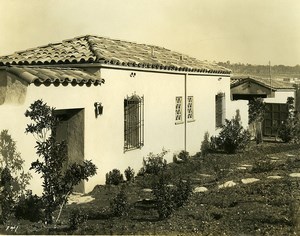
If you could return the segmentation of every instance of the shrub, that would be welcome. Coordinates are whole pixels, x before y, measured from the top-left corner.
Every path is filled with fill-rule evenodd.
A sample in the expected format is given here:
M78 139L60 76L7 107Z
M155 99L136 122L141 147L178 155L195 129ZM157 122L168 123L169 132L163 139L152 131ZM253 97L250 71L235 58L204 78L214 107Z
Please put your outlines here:
M176 154L173 154L173 163L178 163L178 159Z
M246 130L245 130L237 119L233 119L229 120L225 119L225 125L223 126L221 131L219 135L216 139L216 143L218 147L219 148L223 149L225 152L230 153L235 153L237 150L245 148L249 143L250 141L250 133Z
M282 139L282 141L286 143L292 141L294 137L295 126L293 120L289 118L279 126L278 133L278 137Z
M127 167L129 168L125 169L124 173L126 178L126 180L130 182L130 181L134 181L135 172L134 171L131 167Z
M21 196L17 205L15 209L15 217L18 219L23 219L28 220L32 222L37 222L43 219L43 215L42 208L43 206L42 199L36 195L32 195L32 191L28 191L25 195Z
M124 180L123 176L120 171L121 170L115 169L113 169L113 170L106 174L106 184L109 185L117 185L123 182Z
M201 156L206 156L211 150L211 144L209 140L209 133L207 132L205 132L203 142L202 140L201 147Z
M88 217L81 209L75 208L77 209L72 209L72 210L69 216L69 225L70 229L75 230L77 230L79 227L81 225L87 221Z
M163 150L161 153L157 154L149 153L147 157L143 159L143 166L139 173L143 173L154 174L156 175L161 171L165 169L166 169L167 163L167 161L163 158L167 153L169 151Z
M174 192L169 185L168 187L165 180L165 179L163 175L161 175L158 181L154 186L153 189L153 193L155 197L157 204L157 209L159 216L160 219L165 219L169 217L174 211L175 209L174 196Z
M218 138L214 136L211 136L210 141L210 151L212 152L216 152L218 149Z
M184 150L183 150L178 154L178 158L182 160L184 162L188 161L189 156L189 152L188 152Z
M189 178L187 181L183 181L181 178L176 185L176 189L173 196L174 199L173 200L176 206L176 207L180 207L184 205L184 203L188 201L189 198L192 193L192 188L191 183Z
M113 215L118 217L122 216L127 215L128 206L128 202L127 197L125 193L124 189L121 189L121 190L116 196L110 203L110 207Z
M286 103L288 107L288 118L281 124L280 125L278 129L278 137L282 139L283 142L289 142L293 141L295 142L299 142L300 136L300 123L299 116L295 110L294 103L294 98L292 97L288 97Z

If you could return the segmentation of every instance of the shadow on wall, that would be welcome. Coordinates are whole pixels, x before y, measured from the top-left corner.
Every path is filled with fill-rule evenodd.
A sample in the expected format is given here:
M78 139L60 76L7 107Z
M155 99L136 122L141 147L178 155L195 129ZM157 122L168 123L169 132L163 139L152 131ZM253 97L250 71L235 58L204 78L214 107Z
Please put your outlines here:
M26 81L21 80L16 76L5 71L0 71L0 105L3 105L4 103L9 104L23 104L25 101L28 83L24 82Z

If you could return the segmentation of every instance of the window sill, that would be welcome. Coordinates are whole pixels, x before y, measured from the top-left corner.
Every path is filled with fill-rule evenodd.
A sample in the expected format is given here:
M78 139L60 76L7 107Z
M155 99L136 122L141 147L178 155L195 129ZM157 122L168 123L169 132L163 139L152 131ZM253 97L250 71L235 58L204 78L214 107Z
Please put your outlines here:
M124 153L131 151L137 150L141 150L144 145L140 145L142 146L136 147L124 148L124 152L123 150Z
M175 125L183 124L185 122L181 121L177 121L176 123L175 121Z
M192 120L188 120L187 123L195 122L197 120L193 119Z

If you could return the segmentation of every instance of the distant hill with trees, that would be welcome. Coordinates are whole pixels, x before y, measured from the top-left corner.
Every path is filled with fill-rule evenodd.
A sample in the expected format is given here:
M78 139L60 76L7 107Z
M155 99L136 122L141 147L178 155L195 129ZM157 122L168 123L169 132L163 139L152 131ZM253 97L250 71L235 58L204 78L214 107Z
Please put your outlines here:
M232 74L235 75L250 75L259 77L264 78L269 78L270 74L269 73L269 65L256 65L237 63L230 63L230 61L226 61L228 62L218 62L217 64L232 70ZM276 78L280 79L287 78L299 78L300 80L300 65L292 66L278 65L275 65L271 66L271 74L272 78Z

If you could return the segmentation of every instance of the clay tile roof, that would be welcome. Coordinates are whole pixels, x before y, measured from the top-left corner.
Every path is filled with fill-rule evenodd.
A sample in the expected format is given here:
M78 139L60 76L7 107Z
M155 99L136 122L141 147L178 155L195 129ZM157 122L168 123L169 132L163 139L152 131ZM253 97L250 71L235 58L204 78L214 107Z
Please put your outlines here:
M215 64L193 58L161 47L113 39L88 35L62 41L61 43L49 44L44 46L17 52L11 55L0 57L0 65L27 65L68 64L91 63L97 63L146 68L150 68L162 70L169 70L193 72L215 73L226 74L230 74L230 70Z
M104 79L99 78L99 76L79 69L63 68L52 67L50 68L44 68L28 66L24 67L16 66L8 66L5 71L16 75L25 81L30 84L33 83L37 85L43 84L48 85L52 84L57 85L61 84L64 85L72 84L73 85L85 85L89 86L93 84L94 85L100 85L104 83Z
M284 89L295 89L295 87L289 82L283 81L276 79L272 79L272 83L269 78L262 78L251 76L232 76L231 79L231 87L234 87L246 82L251 81L261 85L265 87L275 89L273 90Z

